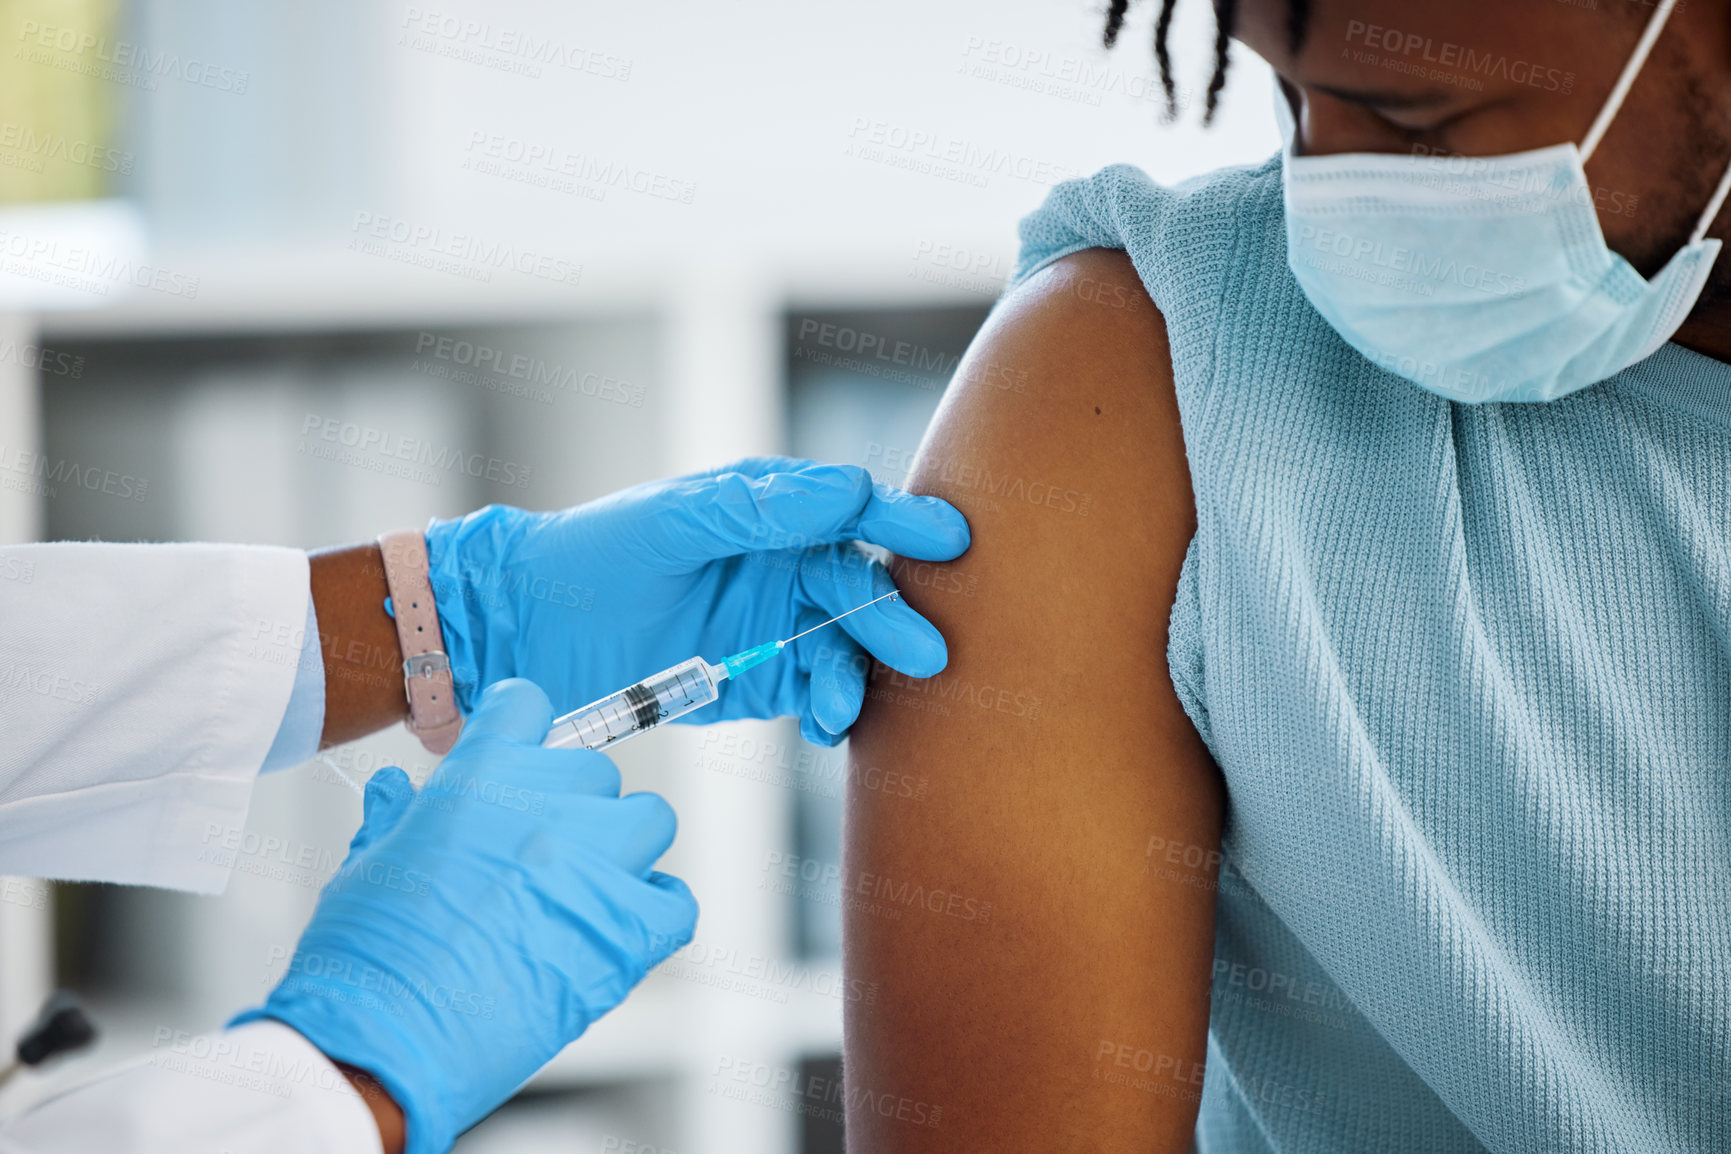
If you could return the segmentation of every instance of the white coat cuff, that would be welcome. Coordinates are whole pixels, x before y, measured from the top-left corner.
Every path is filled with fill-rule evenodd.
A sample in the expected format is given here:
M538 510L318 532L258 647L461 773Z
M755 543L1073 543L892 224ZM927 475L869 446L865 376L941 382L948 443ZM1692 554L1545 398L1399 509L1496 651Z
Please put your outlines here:
M315 605L309 591L306 601L306 620L292 694L276 736L264 760L262 772L271 772L300 765L317 754L325 715L325 686L323 662Z
M240 1150L253 1154L310 1154L335 1151L381 1154L381 1140L371 1112L347 1078L299 1033L276 1021L259 1021L216 1034L198 1035L159 1029L151 1053L102 1073L38 1104L0 1127L0 1154L80 1154L97 1151L126 1151L130 1154L215 1154Z

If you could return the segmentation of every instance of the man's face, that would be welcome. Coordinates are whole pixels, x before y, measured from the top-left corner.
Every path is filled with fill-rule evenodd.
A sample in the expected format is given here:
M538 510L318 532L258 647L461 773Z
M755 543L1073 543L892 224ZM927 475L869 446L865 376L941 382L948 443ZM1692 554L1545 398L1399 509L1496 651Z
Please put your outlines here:
M1366 152L1493 156L1583 140L1652 15L1654 0L1467 0L1420 4L1405 0L1312 0L1306 38L1297 56L1288 51L1287 0L1241 0L1237 35L1280 74L1299 125L1298 151L1307 155ZM1721 0L1681 0L1587 170L1603 232L1611 247L1649 277L1684 243L1731 157L1731 5ZM1719 261L1708 295L1731 295L1730 258Z

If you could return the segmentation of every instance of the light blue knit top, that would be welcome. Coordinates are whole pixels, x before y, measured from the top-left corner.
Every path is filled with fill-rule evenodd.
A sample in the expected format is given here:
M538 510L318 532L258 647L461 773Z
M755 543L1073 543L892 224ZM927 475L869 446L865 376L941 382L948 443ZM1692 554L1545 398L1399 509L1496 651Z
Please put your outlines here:
M1671 345L1610 380L1551 404L1460 406L1374 367L1342 341L1309 305L1286 268L1279 158L1256 168L1219 171L1168 190L1123 165L1059 187L1023 225L1018 281L1059 256L1092 246L1126 249L1167 324L1198 518L1171 619L1170 667L1184 705L1224 772L1229 791L1207 1074L1197 1141L1203 1154L1494 1150L1500 1153L1731 1151L1731 367Z

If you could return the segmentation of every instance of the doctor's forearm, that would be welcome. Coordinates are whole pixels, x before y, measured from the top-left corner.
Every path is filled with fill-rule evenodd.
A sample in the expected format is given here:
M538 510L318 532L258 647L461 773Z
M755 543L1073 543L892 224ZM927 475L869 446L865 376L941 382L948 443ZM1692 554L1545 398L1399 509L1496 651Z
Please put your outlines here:
M389 595L379 546L369 544L324 550L310 555L311 591L318 624L325 677L325 713L320 748L350 741L401 721L409 716L403 680L401 651L394 622L382 606Z
M365 1071L343 1063L334 1063L355 1088L366 1104L379 1131L383 1154L402 1154L405 1143L405 1121L402 1109L376 1079Z

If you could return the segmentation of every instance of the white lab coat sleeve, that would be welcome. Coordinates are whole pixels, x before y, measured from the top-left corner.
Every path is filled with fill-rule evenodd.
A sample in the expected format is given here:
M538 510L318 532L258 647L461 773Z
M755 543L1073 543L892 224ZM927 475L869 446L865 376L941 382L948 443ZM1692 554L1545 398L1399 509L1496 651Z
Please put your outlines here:
M318 643L307 635L310 566L299 550L255 546L58 543L0 548L0 846L0 874L150 885L213 894L225 888L256 775L281 726L294 686L303 645Z
M383 1154L377 1125L363 1100L337 1068L297 1032L275 1021L259 1021L213 1035L170 1034L159 1038L150 1055L103 1072L39 1103L0 1126L0 1154Z
M309 596L307 600L307 614L303 636L309 640L302 644L290 700L275 737L262 765L261 774L300 765L317 754L325 715L325 691L322 649L312 641L320 636L313 599Z

